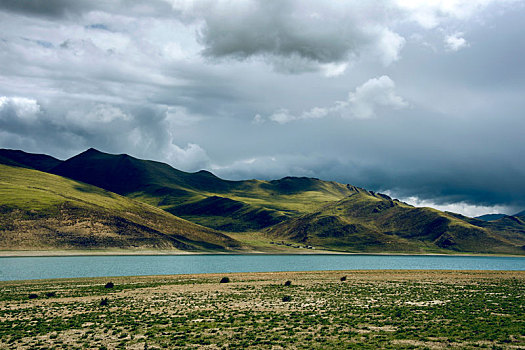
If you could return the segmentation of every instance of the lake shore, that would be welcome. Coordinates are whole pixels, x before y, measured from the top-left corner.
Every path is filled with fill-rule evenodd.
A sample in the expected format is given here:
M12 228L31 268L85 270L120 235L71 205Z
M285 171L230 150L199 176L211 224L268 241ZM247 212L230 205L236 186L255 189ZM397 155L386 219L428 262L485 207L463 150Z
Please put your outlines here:
M341 271L192 274L187 275L89 278L0 282L0 347L24 349L29 348L81 347L142 349L147 348L204 347L211 349L232 348L294 348L298 349L407 347L426 348L523 348L525 344L523 309L523 296L525 292L525 271L405 271L349 270ZM230 283L219 283L226 276Z
M376 255L380 256L384 255L393 256L472 256L517 257L524 257L525 255L497 254L473 253L423 253L411 252L407 253L393 252L385 252L381 253L375 252L370 253L364 252L348 252L325 250L321 249L309 250L304 249L265 251L256 250L242 251L233 251L229 252L219 251L204 252L202 251L164 250L141 250L119 249L102 249L98 250L0 250L0 257L49 257L72 256L155 256L214 255Z

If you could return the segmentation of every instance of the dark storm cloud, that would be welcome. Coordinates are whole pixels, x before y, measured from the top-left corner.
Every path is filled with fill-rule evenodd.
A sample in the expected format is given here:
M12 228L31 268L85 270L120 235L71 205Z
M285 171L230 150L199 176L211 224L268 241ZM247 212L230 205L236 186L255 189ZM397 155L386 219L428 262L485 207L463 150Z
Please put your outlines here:
M5 11L30 16L36 16L47 17L55 19L71 16L77 16L89 11L107 11L118 15L134 13L135 15L144 16L152 15L159 16L171 15L172 8L166 1L158 0L151 0L145 3L123 0L113 0L109 1L101 0L0 0L0 11Z
M259 0L244 2L233 2L225 6L204 2L208 6L204 9L200 8L198 0L196 6L205 23L199 32L199 39L205 48L202 52L208 57L246 59L252 57L261 57L273 65L277 70L295 73L329 68L328 74L339 74L344 71L346 63L354 61L364 54L386 65L398 59L399 52L404 45L405 39L388 28L383 21L388 14L386 6L382 11L378 11L375 4L363 4L359 6L344 3L288 0L277 2ZM323 67L323 64L338 64L343 65L338 67Z
M57 17L61 17L70 12L79 12L87 7L84 1L53 0L52 0L0 0L0 10L5 10L30 15Z

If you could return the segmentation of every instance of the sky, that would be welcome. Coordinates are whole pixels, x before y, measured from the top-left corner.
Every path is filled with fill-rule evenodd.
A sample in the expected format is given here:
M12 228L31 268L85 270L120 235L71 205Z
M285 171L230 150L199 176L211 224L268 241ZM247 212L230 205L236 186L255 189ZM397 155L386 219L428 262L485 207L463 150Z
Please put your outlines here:
M379 1L337 0L193 0L106 1L98 0L0 0L0 147L49 154L64 160L91 147L107 152L161 161L186 172L206 169L225 179L276 179L286 176L307 176L346 183L389 194L415 205L431 206L472 216L498 212L512 214L525 209L525 45L525 0L389 0Z

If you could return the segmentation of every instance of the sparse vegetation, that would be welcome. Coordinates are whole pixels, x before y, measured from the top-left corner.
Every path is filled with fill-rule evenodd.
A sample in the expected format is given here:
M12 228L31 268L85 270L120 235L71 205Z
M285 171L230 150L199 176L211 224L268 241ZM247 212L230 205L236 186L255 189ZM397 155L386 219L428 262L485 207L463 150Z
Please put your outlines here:
M383 348L443 348L470 349L483 348L516 349L525 348L525 306L523 302L525 291L525 272L433 271L346 271L346 283L340 283L341 272L298 272L234 274L230 283L218 286L221 275L209 275L118 277L113 278L116 288L106 290L100 287L108 281L102 278L38 281L0 282L0 348L105 348L109 349L122 348L142 349L146 344L150 349L171 348L256 348L265 349L273 347L306 349ZM27 300L29 293L43 295L52 290L57 292L56 298ZM292 280L294 289L283 289L283 281ZM98 307L103 299L108 299L108 305Z

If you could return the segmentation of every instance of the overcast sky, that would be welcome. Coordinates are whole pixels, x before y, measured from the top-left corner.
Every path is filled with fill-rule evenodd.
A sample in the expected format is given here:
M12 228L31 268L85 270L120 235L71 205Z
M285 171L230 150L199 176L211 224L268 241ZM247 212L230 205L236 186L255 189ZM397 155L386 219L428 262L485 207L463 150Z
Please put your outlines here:
M396 0L386 1L283 0L277 1L175 0L121 1L83 0L0 0L0 147L48 154L65 159L91 147L110 153L127 153L140 158L159 160L185 171L207 169L226 179L274 179L289 175L317 177L386 192L417 205L429 205L474 216L490 212L514 213L525 208L525 0Z

